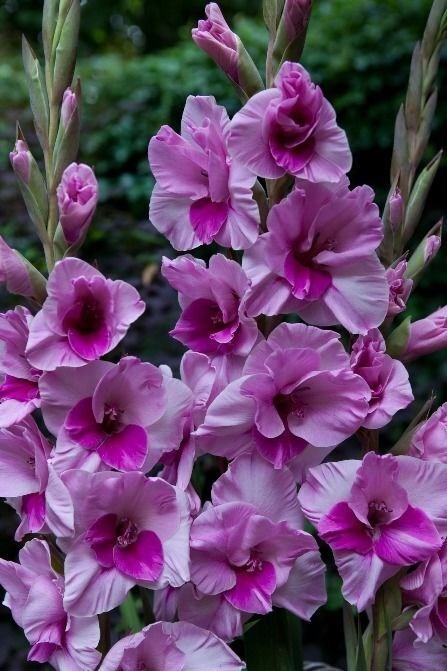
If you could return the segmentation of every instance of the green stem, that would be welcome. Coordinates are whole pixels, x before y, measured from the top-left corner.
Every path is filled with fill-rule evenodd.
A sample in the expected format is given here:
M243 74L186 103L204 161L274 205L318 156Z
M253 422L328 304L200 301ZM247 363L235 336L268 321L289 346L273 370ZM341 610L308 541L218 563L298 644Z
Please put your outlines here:
M140 594L142 602L144 620L146 625L153 624L156 620L150 600L148 590L140 586Z
M110 619L108 613L103 613L98 615L100 630L100 640L98 648L101 653L103 658L106 656L111 647Z

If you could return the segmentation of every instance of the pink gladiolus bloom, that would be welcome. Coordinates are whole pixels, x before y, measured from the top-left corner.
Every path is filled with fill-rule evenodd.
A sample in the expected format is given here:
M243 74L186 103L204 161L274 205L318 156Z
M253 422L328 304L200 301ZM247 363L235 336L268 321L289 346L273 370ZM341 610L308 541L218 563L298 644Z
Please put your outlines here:
M445 542L439 552L434 554L427 560L405 576L399 583L402 588L405 605L416 605L420 607L410 622L410 626L420 642L427 643L434 635L442 644L447 645L447 547Z
M389 303L387 316L394 316L402 312L406 309L406 304L412 289L413 283L412 279L405 279L405 273L407 266L407 261L400 261L395 267L391 267L386 271L386 275L389 286Z
M341 324L353 333L363 333L382 323L388 308L388 285L384 269L374 251L382 241L382 225L371 189L365 186L349 191L347 179L343 179L338 185L302 183L285 199L271 209L267 222L268 230L244 255L243 266L253 284L246 301L247 312L250 316L262 314L273 315L296 312L308 323L323 326Z
M98 198L98 184L93 171L88 165L72 163L65 170L57 190L57 197L59 210L60 222L66 242L72 245L82 240L85 236L94 214Z
M423 460L447 463L447 402L437 409L429 419L420 425L416 432L413 434L409 454Z
M141 315L145 307L135 288L123 281L106 279L100 272L85 262L75 258L67 258L57 263L48 280L48 296L42 308L32 321L26 353L31 365L42 370L54 370L60 366L80 367L91 361L99 358L113 349L124 337L131 323Z
M325 600L324 571L315 540L308 534L296 529L301 523L301 515L297 501L294 477L286 470L276 471L257 455L239 457L212 487L212 506L207 507L194 521L191 528L191 579L200 593L207 595L221 595L235 609L242 612L264 614L271 611L273 604L284 607L308 619ZM311 580L306 570L312 573Z
M70 535L73 530L73 514L71 498L66 488L57 476L48 460L50 456L50 446L30 416L21 422L7 429L0 429L0 496L7 497L8 503L14 507L21 519L21 523L16 532L16 540L21 540L26 533L47 533L51 531L58 535Z
M405 350L401 356L402 360L407 361L411 361L421 356L443 349L447 347L447 307L445 306L437 310L427 317L410 324L409 337Z
M243 250L253 244L258 235L259 216L258 207L252 196L252 187L256 178L251 172L230 158L228 154L229 120L226 110L217 105L213 97L189 96L183 114L181 136L166 125L149 142L149 162L157 182L152 195L149 215L153 224L170 242L176 250L187 250L216 240L220 245Z
M62 478L70 491L74 504L76 539L71 543L65 562L66 585L64 603L67 611L83 617L110 610L121 603L130 589L137 584L147 587L160 588L169 585L178 587L189 580L189 531L190 523L187 499L183 492L159 478L146 478L141 472L125 473L107 472L91 474L80 470L72 470L63 474Z
M126 637L118 642L109 652L100 667L100 671L142 670L149 669L153 671L242 671L246 666L225 643L212 633L186 622L169 623L165 622L157 622L146 627L140 632L134 635Z
M369 384L371 391L371 399L369 403L369 410L363 426L370 429L376 429L385 426L391 419L397 411L406 407L414 400L407 370L401 362L394 359L385 353L386 346L384 338L378 329L373 329L364 336L359 336L353 346L351 357L352 371L361 376Z
M272 332L267 341L256 345L246 360L243 377L229 384L210 405L203 424L197 431L201 449L231 459L245 452L256 450L277 469L302 453L309 444L324 448L334 447L351 435L363 424L368 408L370 389L363 379L351 371L348 357L335 332L325 331L301 324L287 324L283 323Z
M237 84L240 84L238 68L239 55L238 53L240 41L238 37L229 27L217 3L211 2L205 8L207 18L198 22L198 27L192 30L192 37L195 43L206 53L210 56L229 78Z
M343 594L348 602L363 610L373 603L377 589L401 568L427 559L442 546L441 534L445 536L447 529L447 505L445 494L447 483L447 467L441 464L428 463L406 456L380 456L370 451L361 462L353 460L323 464L309 470L306 482L302 486L298 497L304 513L317 528L319 536L331 546L339 572L343 580Z
M391 671L443 671L447 665L447 651L438 640L432 639L424 645L416 644L416 638L411 629L407 629L396 632L394 637L392 651L392 667Z
M351 169L352 158L345 132L337 126L334 109L324 97L321 89L312 82L308 73L300 64L285 61L276 77L275 87L255 94L233 118L229 143L230 154L258 176L274 179L289 173L296 177L314 182L336 182Z
M178 448L181 439L183 417L187 412L191 402L189 390L179 381L149 363L143 363L135 357L125 357L117 364L102 361L92 362L78 370L76 376L76 385L73 385L73 373L71 368L60 368L54 372L44 374L40 381L43 414L47 427L58 438L52 462L59 473L74 467L92 471L114 468L121 471L143 470L147 471L155 465L163 452Z
M211 355L233 354L246 357L259 337L257 325L255 319L246 317L241 303L249 287L249 281L239 264L225 258L221 253L211 256L208 270L202 261L187 255L180 257L173 261L163 258L162 274L179 293L179 302L183 311L179 320L170 334L192 350Z
M3 379L0 385L0 427L7 427L20 421L40 406L38 383L40 371L32 368L25 357L25 353L29 332L29 327L33 318L30 312L23 306L19 306L0 315L0 371L3 375Z
M32 647L28 654L28 661L44 663L48 662L58 671L91 671L96 668L101 658L100 654L96 649L100 636L98 621L97 617L78 618L67 614L63 606L64 578L53 570L48 546L43 541L34 539L28 542L19 552L20 565L0 559L0 583L7 592L4 605L10 608L14 619L19 626L23 628L26 636Z

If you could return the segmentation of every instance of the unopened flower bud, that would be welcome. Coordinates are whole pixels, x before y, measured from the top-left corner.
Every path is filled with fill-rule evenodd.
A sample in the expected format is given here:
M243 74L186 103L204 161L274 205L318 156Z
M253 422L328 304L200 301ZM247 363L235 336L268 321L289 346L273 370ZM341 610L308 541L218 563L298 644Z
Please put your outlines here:
M238 90L242 90L247 97L249 97L263 88L263 83L256 67L237 34L230 29L218 5L212 2L207 5L205 9L207 19L198 21L198 27L192 30L192 37L197 46L207 53L234 84Z
M447 348L447 306L444 306L425 318L417 321L410 325L408 341L404 350L400 357L405 362L411 361L419 357L442 349Z
M5 283L8 292L36 300L37 302L42 303L46 295L45 284L45 278L23 257L16 251L10 248L0 235L0 282Z
M78 103L76 94L70 87L65 90L63 97L61 109L61 118L63 127L65 130L68 126L71 118L76 111L78 107Z
M424 260L426 264L430 262L435 256L439 250L441 245L441 238L436 235L430 235L426 240L424 252Z
M419 277L435 257L439 250L441 245L442 221L436 224L427 234L415 250L409 260L405 275L407 278L415 280Z
M387 268L386 275L389 286L389 304L387 316L394 316L402 312L406 309L406 304L412 288L413 282L411 279L406 279L405 276L407 265L406 261L401 261L394 267Z
M25 184L29 184L31 175L31 168L32 156L26 143L24 140L18 139L12 152L10 152L9 156L14 172Z
M274 47L274 56L278 66L283 60L299 60L304 46L305 37L312 7L312 0L285 0L283 11L279 24Z
M57 190L57 195L61 226L65 240L70 245L77 243L84 238L95 211L98 198L98 184L93 171L88 165L72 163L65 170Z
M19 127L18 126L17 137L14 149L9 155L12 166L29 215L38 232L42 240L46 234L46 226L48 211L48 200L45 182L38 165L29 149L27 144Z
M396 188L394 192L391 196L389 202L389 218L391 226L394 232L398 231L401 225L403 216L403 201L401 193L399 188Z

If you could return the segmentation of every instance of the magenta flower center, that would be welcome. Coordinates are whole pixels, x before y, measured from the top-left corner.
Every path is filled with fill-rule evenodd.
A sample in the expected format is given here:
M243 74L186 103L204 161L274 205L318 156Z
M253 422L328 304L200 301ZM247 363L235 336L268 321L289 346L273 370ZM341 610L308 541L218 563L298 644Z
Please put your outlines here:
M118 433L122 428L121 418L123 411L115 406L106 405L104 411L104 417L101 426L105 433L110 434Z
M273 404L281 418L285 424L288 416L293 413L298 419L304 419L305 415L305 409L307 405L303 400L301 392L305 390L305 388L298 388L289 394L279 394L274 397Z
M78 304L77 314L73 315L74 319L71 323L72 328L76 328L77 331L86 334L96 332L104 320L103 313L99 305L94 301L86 301L86 302Z
M394 511L390 508L389 508L385 501L381 500L374 500L369 502L368 507L368 521L372 527L379 526L383 524L387 524L389 520L388 515Z
M253 573L262 571L263 565L263 563L261 559L252 556L249 561L248 561L244 567L244 568L247 573Z
M135 523L127 518L122 518L119 522L116 529L117 538L116 539L117 545L120 547L127 547L132 544L136 541L139 533L138 528Z

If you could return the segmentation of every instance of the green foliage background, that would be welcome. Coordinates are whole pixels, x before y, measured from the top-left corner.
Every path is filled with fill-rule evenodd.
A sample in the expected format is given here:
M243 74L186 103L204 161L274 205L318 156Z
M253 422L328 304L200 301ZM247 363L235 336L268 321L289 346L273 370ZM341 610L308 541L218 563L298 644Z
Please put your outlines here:
M148 313L126 343L126 350L158 363L165 361L176 363L181 349L167 337L167 330L173 325L177 309L175 295L157 275L150 285L144 281L158 263L162 253L173 253L147 221L148 202L153 182L146 159L148 141L163 123L178 127L185 99L190 94L212 95L233 114L239 104L226 78L190 40L190 29L204 13L204 0L106 0L88 0L84 2L78 72L83 88L83 132L79 159L94 166L100 182L101 202L83 255L90 261L99 260L102 270L136 283L149 303ZM354 155L353 184L368 183L376 190L379 204L383 204L389 184L389 171L394 119L405 92L412 48L421 35L432 0L314 0L314 10L302 61L337 110L339 122L347 132ZM39 266L40 252L25 215L8 159L15 137L15 124L18 119L32 147L37 149L33 135L19 53L21 32L25 32L38 51L41 3L34 0L3 0L0 7L0 234ZM260 19L261 0L227 0L219 3L262 70L267 35ZM415 319L446 303L445 253L443 249L410 302ZM421 402L435 388L439 402L446 400L447 360L442 352L412 366L415 394ZM339 602L339 585L331 583L329 608L317 617L320 647L328 661L337 663L340 647L333 638L341 635L335 624ZM447 121L447 55L444 50L439 81L440 98L432 142L427 151L426 162L445 144ZM446 162L444 158L418 237L422 236L445 211ZM0 669L22 669L19 652L17 662L0 651ZM2 653L10 658L2 668Z

